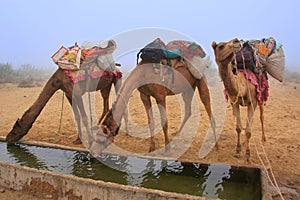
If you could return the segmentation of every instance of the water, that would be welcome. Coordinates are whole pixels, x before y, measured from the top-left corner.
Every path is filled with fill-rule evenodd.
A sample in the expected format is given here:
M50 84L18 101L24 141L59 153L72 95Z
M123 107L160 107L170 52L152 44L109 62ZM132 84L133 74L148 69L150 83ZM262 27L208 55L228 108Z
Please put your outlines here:
M101 162L96 159L91 157L88 153L79 151L67 150L44 147L33 146L22 144L17 144L13 146L7 146L5 142L0 142L0 159L5 162L11 163L38 169L51 171L56 173L74 175L80 177L103 181L148 188L193 195L215 198L228 199L232 200L237 199L252 200L262 199L261 191L260 170L253 168L234 167L229 165L211 164L187 163L176 161L172 161L134 157L125 157L114 155L102 155L98 158ZM107 166L113 166L112 168Z

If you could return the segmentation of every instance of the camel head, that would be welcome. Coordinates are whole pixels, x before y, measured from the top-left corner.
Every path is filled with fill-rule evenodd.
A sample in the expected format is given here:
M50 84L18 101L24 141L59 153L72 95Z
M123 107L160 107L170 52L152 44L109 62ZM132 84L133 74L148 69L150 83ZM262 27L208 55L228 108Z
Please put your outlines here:
M110 111L105 115L105 117L100 125L100 127L97 132L93 134L93 140L91 141L89 145L90 153L95 157L99 156L100 153L105 149L112 143L113 143L114 137L115 136L118 134L119 127L115 121L113 117L112 110L108 110Z
M214 40L212 43L212 47L214 51L215 57L215 59L218 65L221 63L225 62L225 61L229 62L232 60L235 50L236 52L237 46L239 49L240 45L240 41L239 40L235 38L227 42L221 42L217 44Z
M113 109L110 109L106 115L101 123L100 128L100 133L105 135L112 141L113 141L113 137L117 135L119 131L119 125L115 120L113 114Z
M14 125L12 129L8 134L6 137L6 142L9 144L11 144L19 140L25 135L26 135L27 131L24 130L24 127L21 126L20 121L18 118Z

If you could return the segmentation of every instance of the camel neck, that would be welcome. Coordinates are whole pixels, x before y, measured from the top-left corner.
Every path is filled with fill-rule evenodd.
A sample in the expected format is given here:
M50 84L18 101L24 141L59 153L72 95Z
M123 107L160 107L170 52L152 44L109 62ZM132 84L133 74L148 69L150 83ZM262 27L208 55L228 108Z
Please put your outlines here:
M230 62L226 63L221 63L221 66L219 68L220 75L222 80L224 84L224 86L226 90L230 97L231 96L236 96L238 92L237 84L236 82L236 78L232 71L232 67L230 63Z
M114 118L117 122L120 122L122 117L124 113L130 98L133 92L137 87L138 89L139 80L140 76L136 73L138 73L136 69L134 69L124 82L121 87L114 104L113 114Z

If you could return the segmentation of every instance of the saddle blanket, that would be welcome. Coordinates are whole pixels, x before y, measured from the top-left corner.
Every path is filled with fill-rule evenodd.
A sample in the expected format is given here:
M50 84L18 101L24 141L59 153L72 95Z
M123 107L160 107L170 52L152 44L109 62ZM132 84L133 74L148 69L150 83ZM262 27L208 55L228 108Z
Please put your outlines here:
M110 78L115 76L121 78L122 76L122 72L121 72L116 68L115 67L114 71L107 71L95 66L89 68L88 72L85 72L87 71L83 69L81 70L75 70L77 71L71 70L67 70L65 69L63 70L66 75L71 79L73 83L76 83L80 81L84 81L85 80L87 76L86 73L88 73L88 76L91 78Z
M170 42L166 45L166 49L169 50L174 50L172 51L179 49L180 53L181 51L181 55L187 62L187 66L189 70L194 77L198 79L202 78L204 74L205 69L209 67L210 63L210 58L204 51L201 47L201 46L194 42L185 41L181 40L175 40Z
M195 55L199 55L202 58L204 58L206 54L205 53L201 47L201 46L194 42L187 41L181 40L175 40L170 42L166 45L166 49L169 50L180 50L181 56L189 60L191 60Z
M242 72L247 79L255 86L256 90L256 96L258 103L258 105L261 105L268 100L269 93L268 91L269 87L267 74L266 72L262 73L261 78L261 82L259 85L259 78L257 74L253 72L249 69L244 70L240 69L242 70L238 70L238 72ZM225 88L224 92L226 100L228 101L228 96Z
M57 64L61 69L72 70L79 70L83 66L84 68L88 67L90 63L95 61L97 63L109 65L114 64L112 57L113 52L116 48L116 42L113 40L103 40L105 41L93 42L85 41L81 47L77 46L77 42L74 46L67 48L63 46L57 51L51 57L55 64ZM100 66L105 69L109 66Z

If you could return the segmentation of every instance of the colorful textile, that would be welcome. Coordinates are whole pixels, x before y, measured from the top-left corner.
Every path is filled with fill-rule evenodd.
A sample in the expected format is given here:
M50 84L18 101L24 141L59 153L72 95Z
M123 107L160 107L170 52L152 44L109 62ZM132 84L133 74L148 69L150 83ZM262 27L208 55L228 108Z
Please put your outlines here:
M266 38L259 40L250 40L248 41L252 48L254 53L254 56L256 60L256 66L261 67L265 65L266 61L271 54L273 53L274 49L276 49L276 42L271 36L270 38Z
M63 46L56 52L53 54L52 59L60 68L70 70L78 70L80 66L81 53L81 49L76 45L68 49Z
M110 78L115 76L121 78L122 76L122 74L117 68L113 71L106 71L96 66L94 66L89 68L89 74L88 74L90 78L103 78L101 77L107 78L105 77ZM75 71L67 70L63 70L66 75L71 79L73 83L76 83L80 81L84 81L86 78L86 74L85 70L79 70Z
M187 60L191 60L195 55L199 55L201 58L205 57L206 54L205 53L201 47L201 46L195 43L196 42L192 42L181 40L176 40L169 42L166 46L167 50L180 50L181 54L180 56L181 56L187 59Z
M94 60L97 64L97 57L101 62L101 57L105 57L105 65L108 65L106 66L101 66L105 69L111 65L115 66L115 64L112 58L112 54L113 52L116 48L116 44L114 40L104 40L106 41L93 42L85 41L81 48L77 44L77 42L74 46L67 48L63 46L51 56L52 60L62 69L71 70L79 70L82 64L84 68L85 68L89 67L89 63L94 62Z
M243 73L246 78L255 86L257 95L256 94L258 105L262 105L262 103L267 101L268 99L269 93L268 91L269 87L267 74L266 72L262 73L261 78L261 83L259 86L259 78L257 74L248 69L246 70L238 70L238 72ZM226 100L228 100L228 96L226 90L224 90ZM261 92L262 90L263 92L263 93Z
M112 54L113 52L116 48L116 44L113 40L109 40L107 43L107 47L99 44L98 46L97 43L93 46L92 44L87 45L86 42L83 44L82 49L82 58L81 58L83 62L90 62L96 59L98 56L106 54ZM90 48L84 48L88 46Z

